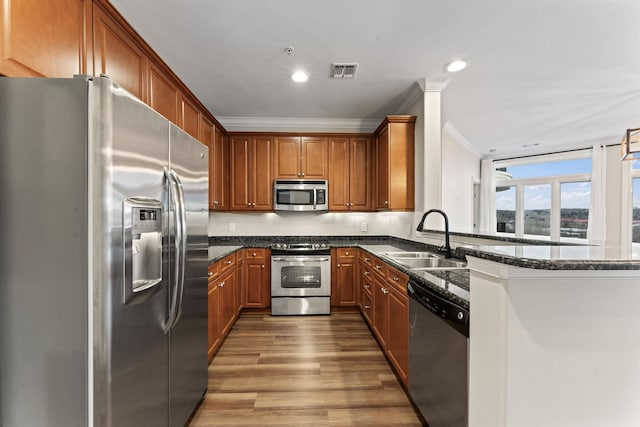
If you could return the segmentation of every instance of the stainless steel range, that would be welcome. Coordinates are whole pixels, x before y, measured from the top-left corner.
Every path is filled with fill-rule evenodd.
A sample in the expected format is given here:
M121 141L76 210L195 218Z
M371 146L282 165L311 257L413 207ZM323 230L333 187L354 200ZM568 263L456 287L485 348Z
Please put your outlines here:
M272 315L307 315L330 314L331 278L331 261L329 244L323 243L295 243L289 244L279 243L271 246L272 256L271 260L272 272L271 289L272 303Z

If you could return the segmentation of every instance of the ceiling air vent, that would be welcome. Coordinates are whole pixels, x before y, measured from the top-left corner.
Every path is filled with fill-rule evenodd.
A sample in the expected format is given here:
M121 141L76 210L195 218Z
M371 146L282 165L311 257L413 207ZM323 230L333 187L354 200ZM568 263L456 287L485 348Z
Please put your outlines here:
M330 78L335 79L351 79L355 77L356 72L358 64L354 63L332 63Z

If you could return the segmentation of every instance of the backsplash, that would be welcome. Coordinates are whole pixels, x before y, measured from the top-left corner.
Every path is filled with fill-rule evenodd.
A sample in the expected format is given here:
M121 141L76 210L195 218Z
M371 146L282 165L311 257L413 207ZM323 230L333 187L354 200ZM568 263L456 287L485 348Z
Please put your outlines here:
M359 236L389 235L409 239L413 233L417 222L414 217L418 214L411 212L402 212L322 213L284 212L276 213L226 213L210 212L208 230L209 236L269 236L280 235L285 236L308 235Z

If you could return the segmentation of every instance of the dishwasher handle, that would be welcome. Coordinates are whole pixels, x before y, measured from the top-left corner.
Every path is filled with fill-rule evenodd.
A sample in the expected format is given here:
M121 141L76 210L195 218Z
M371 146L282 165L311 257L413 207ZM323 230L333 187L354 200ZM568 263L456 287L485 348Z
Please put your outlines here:
M470 315L469 310L450 301L430 290L425 286L418 283L411 279L407 286L409 297L417 302L426 309L428 310L462 334L468 338L470 325Z

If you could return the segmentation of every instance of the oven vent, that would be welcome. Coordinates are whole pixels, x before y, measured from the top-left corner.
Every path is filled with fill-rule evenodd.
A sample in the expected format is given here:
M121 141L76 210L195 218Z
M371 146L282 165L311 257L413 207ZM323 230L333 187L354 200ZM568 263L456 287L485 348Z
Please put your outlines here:
M358 64L354 63L332 63L330 78L335 79L351 79L355 77L356 72Z

